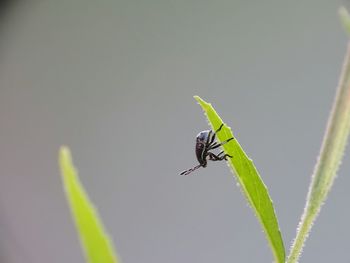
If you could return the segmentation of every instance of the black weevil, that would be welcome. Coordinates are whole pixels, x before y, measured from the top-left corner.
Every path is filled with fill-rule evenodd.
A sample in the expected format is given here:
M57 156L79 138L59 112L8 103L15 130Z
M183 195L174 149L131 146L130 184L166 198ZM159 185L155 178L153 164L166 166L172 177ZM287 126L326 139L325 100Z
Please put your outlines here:
M212 130L208 130L202 131L197 135L196 140L195 150L197 159L200 164L190 169L184 171L179 174L182 175L188 175L192 172L201 167L205 168L207 165L207 159L213 161L217 161L228 160L225 158L229 157L231 158L233 157L227 154L221 155L225 152L223 150L217 155L209 151L217 148L225 144L235 138L228 139L221 143L215 142L216 134L220 131L224 124L222 123L220 127L213 133Z

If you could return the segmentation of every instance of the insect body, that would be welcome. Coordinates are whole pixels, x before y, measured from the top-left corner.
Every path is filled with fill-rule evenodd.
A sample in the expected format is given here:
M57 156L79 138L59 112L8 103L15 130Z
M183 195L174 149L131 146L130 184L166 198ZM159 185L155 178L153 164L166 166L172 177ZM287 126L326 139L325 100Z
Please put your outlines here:
M222 151L218 154L217 155L209 151L215 149L225 144L234 138L231 138L221 143L219 143L215 142L215 138L217 133L220 131L224 124L220 124L222 125L214 132L210 130L203 131L198 134L196 138L196 142L195 149L197 159L199 163L200 164L190 169L184 171L179 175L188 175L192 172L201 167L206 167L207 165L207 160L216 161L228 160L225 158L229 157L231 158L233 157L227 154L221 155L225 152L223 151Z

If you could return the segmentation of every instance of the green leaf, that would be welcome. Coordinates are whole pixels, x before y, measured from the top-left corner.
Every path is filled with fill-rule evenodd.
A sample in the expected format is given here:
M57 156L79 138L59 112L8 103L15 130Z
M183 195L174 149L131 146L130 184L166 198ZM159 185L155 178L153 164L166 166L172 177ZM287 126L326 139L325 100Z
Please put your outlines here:
M88 196L79 180L77 172L73 165L71 155L69 149L66 147L61 147L59 154L59 161L63 183L66 195L80 238L81 244L85 252L86 260L90 263L117 263L119 262L113 248L112 243L105 231L97 213L97 212L89 200Z
M231 155L233 158L228 158L228 162L233 174L235 174L238 181L250 205L253 209L260 222L269 242L271 248L276 262L281 263L285 262L285 250L281 234L271 198L270 197L268 191L252 161L245 153L236 139L235 139L223 145L225 153ZM208 103L204 101L196 95L195 98L203 109L214 131L218 129L223 122L212 106ZM231 130L228 126L224 125L220 132L217 135L218 141L222 142L232 137L234 137Z
M345 7L340 7L338 13L339 11L339 15L344 28L349 36L350 36L350 16L348 12Z
M328 120L324 137L321 146L320 154L313 172L304 210L297 231L297 235L293 242L287 261L287 263L297 263L301 255L304 246L313 225L321 210L332 187L345 152L350 133L350 45L349 41L343 64L333 105ZM350 17L345 8L341 8L340 12L344 25L347 29L350 37Z

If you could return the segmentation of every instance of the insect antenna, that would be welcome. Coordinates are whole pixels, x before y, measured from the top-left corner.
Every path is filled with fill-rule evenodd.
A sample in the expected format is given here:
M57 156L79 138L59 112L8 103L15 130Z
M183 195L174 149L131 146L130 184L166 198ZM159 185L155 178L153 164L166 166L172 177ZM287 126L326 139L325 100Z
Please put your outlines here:
M194 171L202 166L201 164L198 165L190 169L184 171L179 174L181 175L188 175Z

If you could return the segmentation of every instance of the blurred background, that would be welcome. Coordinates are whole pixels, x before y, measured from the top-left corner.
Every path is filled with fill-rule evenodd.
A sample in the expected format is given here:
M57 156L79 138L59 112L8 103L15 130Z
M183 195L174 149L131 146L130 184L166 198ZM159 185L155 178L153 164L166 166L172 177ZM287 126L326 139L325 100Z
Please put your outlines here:
M2 5L0 23L0 263L41 262L59 263L66 262L83 263L84 259L64 195L57 163L58 148L63 144L70 146L83 183L97 207L124 263L167 263L190 262L194 263L273 262L272 255L260 226L225 163L212 163L188 177L180 177L178 173L195 165L194 143L197 133L208 128L207 121L192 95L198 95L211 103L231 128L247 153L254 161L272 195L287 250L294 236L303 209L311 174L317 157L339 76L347 41L337 15L339 5L350 6L349 2L322 0L294 1L192 1L120 1L16 0ZM350 212L349 208L350 164L348 150L334 186L306 244L301 262L349 262Z

